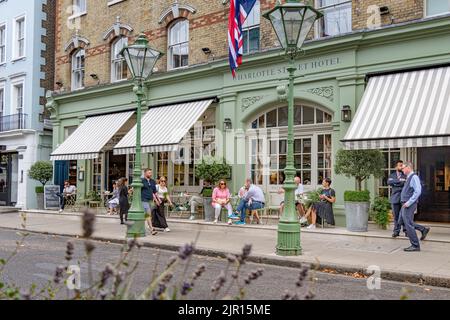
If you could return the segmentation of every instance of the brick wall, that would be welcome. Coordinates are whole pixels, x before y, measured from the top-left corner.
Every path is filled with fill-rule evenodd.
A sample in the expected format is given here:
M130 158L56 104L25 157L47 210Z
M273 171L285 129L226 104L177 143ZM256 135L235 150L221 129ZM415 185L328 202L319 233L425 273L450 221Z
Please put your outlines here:
M45 36L42 36L41 41L45 44L46 50L41 50L41 57L45 59L45 63L40 67L40 71L44 73L45 75L44 79L41 79L40 83L41 87L47 90L53 90L55 79L55 34L56 12L56 1L47 1L47 4L43 4L42 10L46 15L46 20L42 20L42 26L46 31ZM40 105L45 106L46 101L45 97L40 97ZM48 117L50 115L46 112L44 112L44 117Z
M98 81L88 76L93 73L98 74L101 84L110 83L110 47L112 38L103 39L103 35L115 22L120 15L120 22L132 26L133 32L128 35L130 44L136 35L143 31L148 37L152 46L163 52L167 52L167 29L176 19L171 12L160 22L161 15L173 4L175 0L126 0L110 7L106 6L106 1L97 1L87 0L87 14L77 19L79 29L78 35L89 40L89 44L86 48L86 77L85 82L87 87L96 85ZM209 62L213 57L205 55L201 49L206 47L210 48L215 59L225 58L228 54L227 43L227 29L228 5L224 6L221 0L179 0L180 5L188 5L195 9L194 13L182 8L179 12L181 18L189 19L189 66ZM368 16L367 11L369 4L385 5L389 6L391 13L388 17L383 17L383 25L422 18L423 12L423 0L353 0L352 17L354 30L366 29ZM66 89L70 88L70 50L65 52L64 48L76 31L77 27L67 19L71 14L70 7L73 0L57 0L56 47L56 76L55 81L61 81ZM278 46L278 42L270 24L267 20L261 17L260 33L261 37L260 48L264 50ZM276 4L278 0L261 0L261 9L264 13ZM167 55L157 63L157 68L161 71L167 70ZM313 37L315 32L311 31L309 38Z
M423 17L424 10L423 6L425 1L421 0L353 0L352 11L352 20L353 30L366 29L369 18L373 13L373 11L368 13L369 6L388 6L390 13L381 17L381 24L384 26L419 19Z

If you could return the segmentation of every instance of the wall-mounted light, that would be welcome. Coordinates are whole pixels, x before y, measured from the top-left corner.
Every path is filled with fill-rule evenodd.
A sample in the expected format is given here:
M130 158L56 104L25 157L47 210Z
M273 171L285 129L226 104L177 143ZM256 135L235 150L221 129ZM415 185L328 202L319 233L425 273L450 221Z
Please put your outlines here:
M84 176L85 174L84 167L80 167L78 173L78 180L80 181L84 181Z
M341 114L341 120L344 122L351 122L352 118L352 114L351 107L349 105L345 105L342 107Z
M230 118L225 118L224 121L224 129L227 130L231 130L232 128L232 122Z
M90 76L92 79L97 81L97 84L100 84L100 80L97 74L90 74Z

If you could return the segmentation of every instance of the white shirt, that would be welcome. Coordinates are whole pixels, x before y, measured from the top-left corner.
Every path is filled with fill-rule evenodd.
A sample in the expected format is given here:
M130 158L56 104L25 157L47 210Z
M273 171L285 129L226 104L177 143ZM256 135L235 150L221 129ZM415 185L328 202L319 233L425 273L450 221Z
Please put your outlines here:
M297 197L298 195L302 195L304 192L304 187L302 183L300 183L295 190L295 196Z
M161 199L162 199L166 198L164 196L165 193L168 193L168 191L167 187L161 187L160 185L156 185L157 192L157 196Z

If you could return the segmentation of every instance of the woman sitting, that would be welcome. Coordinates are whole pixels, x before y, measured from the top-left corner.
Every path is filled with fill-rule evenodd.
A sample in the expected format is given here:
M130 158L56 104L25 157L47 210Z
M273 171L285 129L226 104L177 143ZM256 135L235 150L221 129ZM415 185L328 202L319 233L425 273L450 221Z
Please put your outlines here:
M167 178L163 176L159 178L159 183L156 187L157 193L153 196L158 198L159 201L155 201L156 207L153 212L152 219L152 224L154 228L164 229L165 233L170 231L166 220L164 211L165 203L169 203L169 206L173 207L173 204L170 198L167 186Z
M328 224L335 225L334 215L333 210L333 204L336 200L335 191L330 187L332 182L330 178L325 178L322 183L323 189L320 196L320 201L312 205L306 215L307 219L310 215L312 223L306 228L311 229L316 229L317 218L318 216L321 220L324 219Z
M226 181L224 179L220 179L218 187L217 187L213 190L212 199L212 205L215 209L215 218L214 223L217 223L221 212L222 208L226 208L228 211L228 216L232 216L232 207L230 202L231 198L231 195L229 190L227 187Z
M116 212L118 207L119 207L119 190L115 181L112 186L113 186L113 190L112 194L113 194L112 198L108 201L108 206L109 210L108 214L111 215L112 215Z

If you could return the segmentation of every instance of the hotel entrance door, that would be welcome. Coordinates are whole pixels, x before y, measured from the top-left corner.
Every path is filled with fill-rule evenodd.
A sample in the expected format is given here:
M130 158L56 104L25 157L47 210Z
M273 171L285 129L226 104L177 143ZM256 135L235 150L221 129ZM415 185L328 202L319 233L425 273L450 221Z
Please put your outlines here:
M418 148L418 168L419 176L422 182L422 195L419 202L419 212L416 220L439 222L450 222L450 147L435 147L431 148Z

